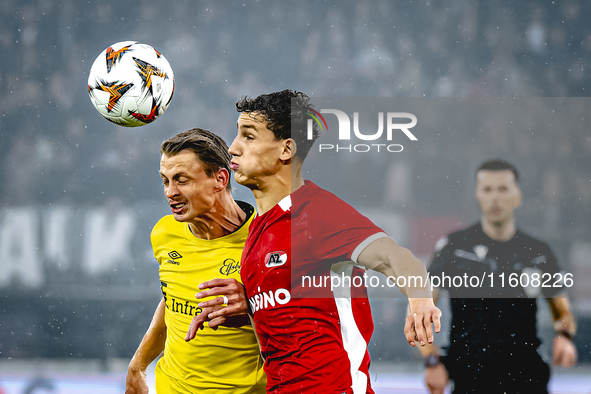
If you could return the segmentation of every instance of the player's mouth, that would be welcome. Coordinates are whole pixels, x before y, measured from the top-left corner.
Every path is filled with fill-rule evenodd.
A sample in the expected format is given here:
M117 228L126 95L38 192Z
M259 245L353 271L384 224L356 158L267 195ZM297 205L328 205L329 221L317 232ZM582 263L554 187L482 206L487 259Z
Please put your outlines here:
M185 206L187 204L185 203L176 203L170 202L169 205L173 214L180 214Z
M495 215L499 215L502 211L502 210L500 206L494 206L489 210L490 214Z
M236 163L232 161L231 164L231 169L234 170L238 169L239 167L240 166Z

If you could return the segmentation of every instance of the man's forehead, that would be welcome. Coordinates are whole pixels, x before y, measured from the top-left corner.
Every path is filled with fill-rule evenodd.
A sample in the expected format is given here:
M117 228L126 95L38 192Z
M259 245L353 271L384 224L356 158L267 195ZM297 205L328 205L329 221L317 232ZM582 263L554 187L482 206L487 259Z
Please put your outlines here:
M196 168L201 166L196 153L189 149L185 149L178 153L173 155L168 155L165 153L162 154L160 164L161 170L164 169L170 170L172 169L181 170L189 168Z
M488 183L495 182L493 183L505 182L512 183L516 184L515 177L514 173L510 170L480 170L477 174L477 183Z
M239 116L237 123L240 128L241 125L248 126L253 126L256 124L265 126L268 120L265 115L259 112L242 112Z

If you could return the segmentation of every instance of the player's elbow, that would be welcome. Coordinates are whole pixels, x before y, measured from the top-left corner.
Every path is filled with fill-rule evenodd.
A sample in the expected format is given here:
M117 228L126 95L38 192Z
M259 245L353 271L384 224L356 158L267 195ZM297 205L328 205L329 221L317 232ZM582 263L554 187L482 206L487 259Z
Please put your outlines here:
M416 272L424 266L421 261L417 259L409 249L399 246L393 241L390 243L386 244L384 248L380 250L378 261L375 269L387 275L402 275L411 272Z

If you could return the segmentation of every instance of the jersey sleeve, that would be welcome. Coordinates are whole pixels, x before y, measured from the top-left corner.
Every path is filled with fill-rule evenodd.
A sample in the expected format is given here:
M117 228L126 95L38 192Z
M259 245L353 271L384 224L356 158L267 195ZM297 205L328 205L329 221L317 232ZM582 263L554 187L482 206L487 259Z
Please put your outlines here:
M388 237L386 233L367 218L341 199L331 194L322 194L313 200L308 211L307 246L311 254L318 260L324 260L340 258L348 258L356 263L359 255L369 244L378 239Z
M552 279L550 282L552 286L546 287L542 286L542 295L546 298L551 298L556 296L565 290L563 278L563 275L555 276L555 274L560 274L561 271L556 258L549 246L543 242L543 247L540 248L541 250L539 255L533 259L534 266L539 268L545 274L549 274ZM561 286L554 286L556 282L556 278L561 279L557 284Z
M165 225L167 217L163 217L155 224L151 232L150 238L152 246L153 254L154 257L159 264L161 264L161 246L166 236Z

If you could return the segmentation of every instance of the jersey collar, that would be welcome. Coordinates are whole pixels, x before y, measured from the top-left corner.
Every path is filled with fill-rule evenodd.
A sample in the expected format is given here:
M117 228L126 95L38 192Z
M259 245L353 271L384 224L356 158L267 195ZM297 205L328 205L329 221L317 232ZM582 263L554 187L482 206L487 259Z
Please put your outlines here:
M292 206L291 195L287 195L289 196L284 197L278 204L281 209L285 212L289 210L291 207Z

